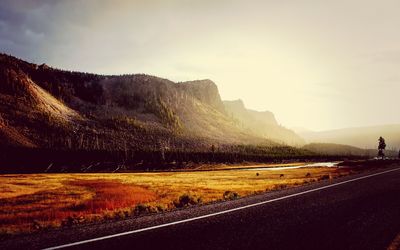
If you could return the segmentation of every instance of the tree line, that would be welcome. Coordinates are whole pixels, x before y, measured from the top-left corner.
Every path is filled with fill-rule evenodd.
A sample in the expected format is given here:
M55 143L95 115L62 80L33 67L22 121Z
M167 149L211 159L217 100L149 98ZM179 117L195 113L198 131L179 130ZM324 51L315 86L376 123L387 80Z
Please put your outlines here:
M148 170L169 170L186 168L198 164L227 163L258 162L262 163L269 162L302 161L329 161L343 159L341 156L335 156L319 155L311 153L295 154L291 155L277 152L269 154L263 153L221 152L210 151L206 152L183 151L175 150L171 151L157 150L152 151L128 150L111 151L95 150L70 150L43 148L31 148L7 147L0 150L0 162L2 162L1 173L24 173L47 172L102 172ZM346 156L346 159L355 159L361 157L351 156Z

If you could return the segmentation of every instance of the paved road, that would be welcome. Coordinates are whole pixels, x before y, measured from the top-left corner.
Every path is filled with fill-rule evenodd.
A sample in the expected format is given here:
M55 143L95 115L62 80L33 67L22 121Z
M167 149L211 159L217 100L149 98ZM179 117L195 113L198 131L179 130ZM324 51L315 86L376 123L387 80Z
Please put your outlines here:
M400 232L400 170L389 172L365 178L366 174L360 179L333 186L329 181L308 186L246 198L231 202L193 208L151 217L143 217L135 220L111 223L105 225L91 226L50 234L37 236L29 241L32 247L54 246L61 243L65 243L128 231L134 229L144 228L205 215L228 210L235 209L234 211L136 233L77 245L69 248L102 249L240 249L386 249ZM270 200L274 201L241 209L240 207ZM360 177L356 176L349 178L339 179L336 183ZM27 243L27 239L21 239L20 246Z

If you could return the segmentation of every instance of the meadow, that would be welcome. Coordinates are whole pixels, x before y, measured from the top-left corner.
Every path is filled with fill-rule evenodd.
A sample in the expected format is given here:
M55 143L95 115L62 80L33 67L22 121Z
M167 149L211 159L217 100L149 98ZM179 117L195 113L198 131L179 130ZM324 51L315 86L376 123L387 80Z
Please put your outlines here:
M123 173L39 174L14 174L0 175L0 235L4 236L13 234L28 233L48 228L66 227L84 223L127 218L143 214L160 212L193 205L232 199L259 193L296 186L324 179L331 179L352 173L350 169L342 168L312 167L306 168L279 170L230 170L206 171Z

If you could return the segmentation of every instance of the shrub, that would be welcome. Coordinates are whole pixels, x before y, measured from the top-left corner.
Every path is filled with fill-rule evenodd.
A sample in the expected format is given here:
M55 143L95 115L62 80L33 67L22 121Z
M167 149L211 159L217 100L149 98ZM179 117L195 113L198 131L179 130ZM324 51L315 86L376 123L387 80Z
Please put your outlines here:
M68 216L67 218L63 220L61 224L63 225L61 226L72 226L78 224L83 223L85 220L83 216L79 216L73 215L72 216Z
M231 191L225 191L223 195L223 199L226 200L232 200L236 199L240 197L238 193Z
M191 205L195 205L202 202L201 197L196 197L192 195L188 194L184 194L179 197L178 201L174 201L175 208L176 207L178 208L190 206Z
M124 219L129 216L129 213L128 212L119 210L120 211L116 211L114 217L116 219Z
M134 214L137 215L152 213L156 212L156 209L153 207L147 204L140 204L136 205L136 206L134 210Z
M280 187L280 189L284 189L288 187L287 186L286 184L281 184Z
M311 175L312 174L308 173L307 172L306 177L311 177Z
M323 180L330 179L330 176L328 175L323 175L318 179Z
M287 185L285 184L276 184L274 185L273 185L272 189L268 189L267 187L266 191L273 190L279 190L287 188Z
M157 204L159 205L156 205L156 209L158 212L162 212L167 210L167 207L161 204Z

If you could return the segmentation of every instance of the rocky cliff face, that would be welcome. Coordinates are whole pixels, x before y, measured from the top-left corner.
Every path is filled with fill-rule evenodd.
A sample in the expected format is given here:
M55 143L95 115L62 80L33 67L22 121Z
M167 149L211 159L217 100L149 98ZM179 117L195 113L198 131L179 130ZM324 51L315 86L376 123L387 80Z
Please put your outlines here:
M228 101L224 101L223 103L225 107L226 112L232 116L247 123L259 123L269 125L275 125L277 126L278 124L273 113L269 111L263 111L263 112L251 110L246 108L242 100L238 100Z
M191 95L195 97L200 101L204 103L209 105L222 113L225 113L224 105L222 101L216 84L212 81L207 79L208 80L199 80L193 81L183 82L179 84L179 87L184 90Z
M258 136L261 136L268 139L286 144L299 146L305 144L304 140L295 133L294 132L279 125L278 124L273 113L269 111L265 111L261 112L247 109L244 104L242 100L235 100L233 101L224 101L225 111L226 109L227 114L237 120L241 127L247 130L251 131Z

